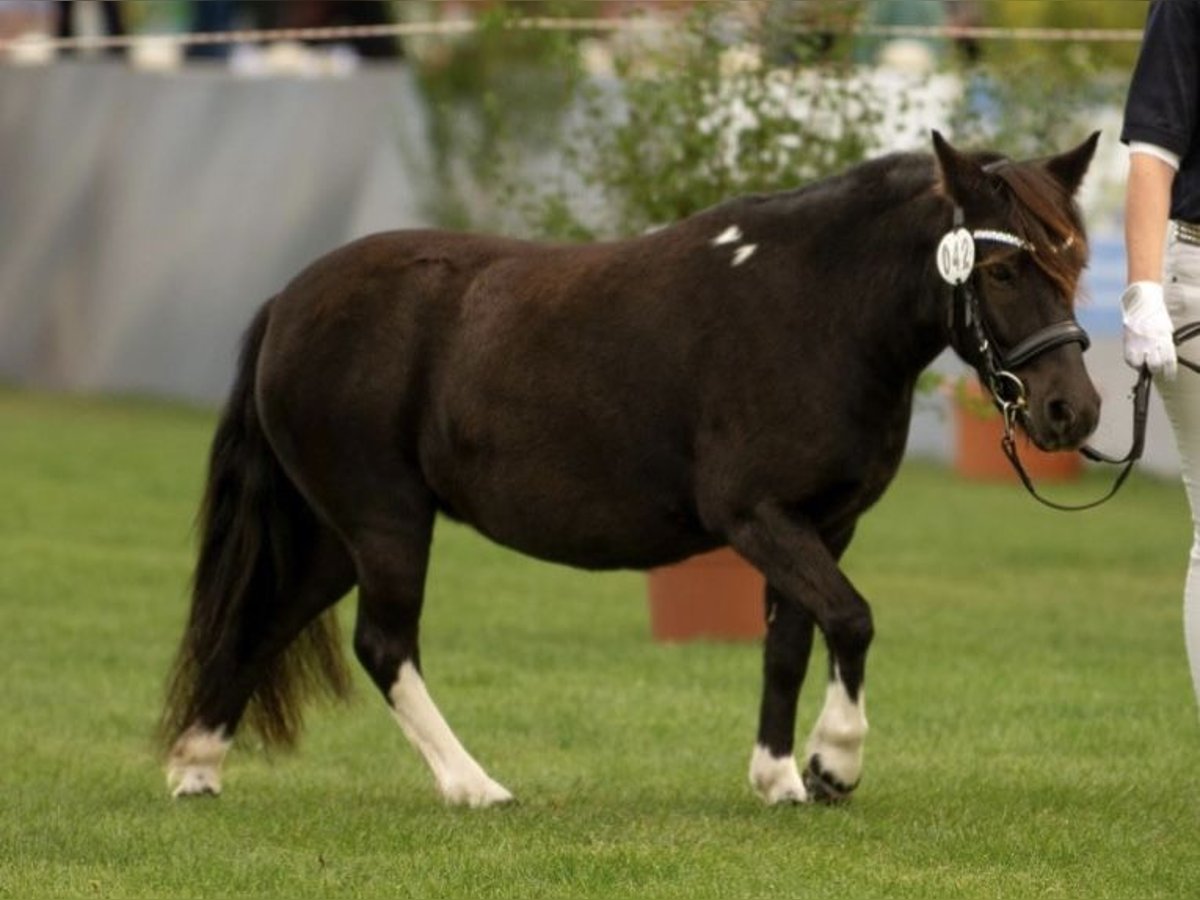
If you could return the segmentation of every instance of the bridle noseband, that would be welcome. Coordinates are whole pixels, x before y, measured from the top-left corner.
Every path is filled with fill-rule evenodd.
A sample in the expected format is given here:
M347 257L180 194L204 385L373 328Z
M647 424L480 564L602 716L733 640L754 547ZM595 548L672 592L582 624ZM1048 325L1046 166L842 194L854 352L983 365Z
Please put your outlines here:
M1072 317L1039 329L1006 350L1002 349L991 333L975 287L975 242L986 241L1006 244L1034 254L1036 248L1023 238L1008 232L986 229L969 231L965 228L963 211L957 205L954 210L953 230L944 237L938 247L937 264L942 278L953 287L953 295L949 313L950 344L961 358L977 370L1002 416L1004 428L1001 447L1029 493L1040 502L1057 510L1078 511L1092 508L1110 499L1122 485L1143 451L1151 379L1149 370L1143 366L1133 391L1134 409L1134 432L1130 452L1117 459L1086 446L1079 451L1089 460L1124 466L1109 491L1098 500L1078 505L1060 504L1039 494L1019 458L1015 436L1018 419L1029 416L1026 385L1013 371L1042 354L1072 343L1078 343L1085 352L1091 344L1087 333Z

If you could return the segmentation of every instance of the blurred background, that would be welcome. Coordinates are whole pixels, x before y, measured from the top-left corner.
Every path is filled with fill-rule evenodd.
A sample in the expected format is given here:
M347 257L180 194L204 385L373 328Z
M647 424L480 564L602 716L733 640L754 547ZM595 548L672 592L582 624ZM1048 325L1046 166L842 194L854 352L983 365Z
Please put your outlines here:
M1127 397L1134 376L1121 363L1118 300L1124 277L1120 219L1126 156L1118 141L1123 101L1148 3L1089 0L752 0L744 2L499 2L352 2L223 0L135 2L0 0L0 382L56 391L149 395L208 405L219 403L229 385L239 338L253 311L312 259L353 238L384 229L435 226L574 240L640 233L742 192L786 189L880 153L927 148L930 129L939 128L957 144L1027 157L1058 152L1101 129L1102 145L1082 198L1094 246L1079 317L1095 339L1087 360L1108 405L1099 445L1123 452L1130 431ZM937 362L909 438L912 454L944 459L952 455L951 389L964 370L949 353ZM1164 474L1178 471L1164 416L1154 410L1145 465Z

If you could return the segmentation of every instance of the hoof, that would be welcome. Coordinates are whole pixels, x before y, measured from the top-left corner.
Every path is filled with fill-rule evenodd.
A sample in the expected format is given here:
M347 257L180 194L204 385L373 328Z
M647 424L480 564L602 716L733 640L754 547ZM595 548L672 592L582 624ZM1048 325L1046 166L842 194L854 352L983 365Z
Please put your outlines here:
M192 797L216 797L220 795L221 789L220 780L216 773L210 769L197 767L171 773L168 780L169 784L175 784L171 793L173 798Z
M846 802L859 783L847 784L839 780L822 766L820 755L815 753L810 758L802 776L804 785L810 798L815 802L831 805Z
M223 728L209 730L198 727L189 728L177 741L170 752L167 769L167 782L173 798L196 796L218 796L221 791L221 764L231 742L225 736Z
M752 756L749 775L750 784L766 805L797 805L809 802L810 797L800 776L793 756L773 757L765 747L757 746Z
M800 784L771 790L766 792L760 791L759 794L764 803L770 806L796 806L808 804L812 801L804 787Z
M516 801L510 791L489 778L474 784L461 783L449 786L442 792L446 805L479 809L512 804Z

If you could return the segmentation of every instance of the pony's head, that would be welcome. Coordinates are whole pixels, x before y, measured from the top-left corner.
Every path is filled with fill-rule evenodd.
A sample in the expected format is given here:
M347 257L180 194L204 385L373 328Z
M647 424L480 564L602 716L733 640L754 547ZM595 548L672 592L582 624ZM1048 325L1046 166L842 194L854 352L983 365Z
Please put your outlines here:
M1081 446L1099 421L1100 399L1082 363L1088 337L1075 322L1073 311L1079 278L1089 254L1086 233L1074 197L1094 154L1099 134L1063 155L1017 163L997 156L959 153L935 131L932 141L940 171L938 189L953 209L952 225L939 250L938 268L943 279L953 285L949 320L951 346L974 368L1000 401L1009 403L1036 445L1048 451Z

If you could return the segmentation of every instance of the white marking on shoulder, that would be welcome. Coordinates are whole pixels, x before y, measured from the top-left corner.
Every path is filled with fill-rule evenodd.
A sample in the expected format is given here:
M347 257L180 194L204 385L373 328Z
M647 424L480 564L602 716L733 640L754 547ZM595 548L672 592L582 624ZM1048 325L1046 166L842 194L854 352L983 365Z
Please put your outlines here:
M742 233L740 229L737 225L731 225L710 241L713 246L719 246L739 241L742 237Z
M753 255L757 248L757 244L745 244L738 247L735 251L731 266L735 267L741 265Z

